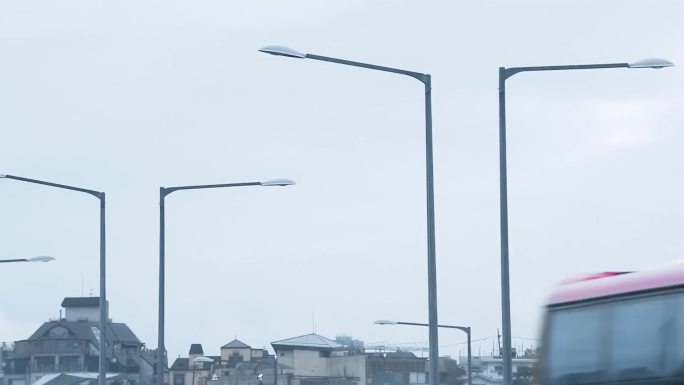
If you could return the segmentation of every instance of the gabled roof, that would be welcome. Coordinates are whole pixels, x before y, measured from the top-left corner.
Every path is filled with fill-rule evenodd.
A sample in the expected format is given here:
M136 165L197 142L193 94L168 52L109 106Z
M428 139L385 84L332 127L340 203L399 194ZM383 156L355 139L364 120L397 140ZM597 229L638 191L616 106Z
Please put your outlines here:
M100 302L99 297L65 297L61 305L61 306L65 308L70 307L99 307Z
M334 350L343 348L343 346L332 340L322 336L321 336L314 333L278 341L270 343L274 349L295 349L295 348L307 350Z
M221 349L227 349L246 348L251 348L250 346L236 339L234 339L234 340L228 343L221 347Z

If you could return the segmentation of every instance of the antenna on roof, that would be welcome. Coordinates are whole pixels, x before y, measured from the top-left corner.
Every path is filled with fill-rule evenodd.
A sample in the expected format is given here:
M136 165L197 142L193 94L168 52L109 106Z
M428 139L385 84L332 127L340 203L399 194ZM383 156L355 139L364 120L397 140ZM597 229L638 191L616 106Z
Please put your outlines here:
M312 311L312 324L313 334L317 333L316 332L316 326L315 315L315 311Z

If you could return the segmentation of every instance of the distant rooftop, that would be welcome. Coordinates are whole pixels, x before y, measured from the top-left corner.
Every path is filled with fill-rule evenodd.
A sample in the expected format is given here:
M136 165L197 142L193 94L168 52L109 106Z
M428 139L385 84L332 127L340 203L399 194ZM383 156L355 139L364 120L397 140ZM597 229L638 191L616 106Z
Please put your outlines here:
M251 348L250 346L236 339L233 340L220 348L225 349L232 349L247 348Z
M61 305L61 306L65 308L70 307L99 307L100 300L99 297L65 297Z
M59 338L71 338L82 341L90 341L94 346L99 346L99 323L90 321L68 321L62 320L60 321L50 321L43 324L29 337L28 341L55 338L54 336L59 336ZM140 344L141 342L137 337L125 323L108 323L106 336L108 343L120 342L125 343Z
M191 344L191 346L189 352L190 355L195 355L197 354L202 355L204 354L203 349L201 344Z
M314 333L278 341L270 343L274 349L288 349L299 348L311 350L333 350L343 348L343 346L332 340L322 336L321 336Z
M190 363L190 358L182 358L178 357L173 363L170 370L191 370ZM221 356L206 356L211 359L215 362L205 362L203 361L193 365L196 370L198 368L206 370L206 369L210 369L212 365L220 362Z

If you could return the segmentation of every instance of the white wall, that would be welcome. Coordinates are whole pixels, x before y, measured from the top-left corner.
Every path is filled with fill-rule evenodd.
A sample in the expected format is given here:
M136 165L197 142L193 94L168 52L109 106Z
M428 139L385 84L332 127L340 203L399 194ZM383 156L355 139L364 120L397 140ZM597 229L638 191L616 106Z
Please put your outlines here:
M327 358L320 356L320 352L308 350L293 350L294 368L295 375L310 376L327 376Z
M328 375L341 377L345 376L350 377L359 377L359 385L366 385L366 355L355 355L353 356L336 356L328 359Z
M67 321L77 321L81 319L86 319L95 322L99 322L99 309L96 307L76 307L72 308L66 308L66 312L65 317Z

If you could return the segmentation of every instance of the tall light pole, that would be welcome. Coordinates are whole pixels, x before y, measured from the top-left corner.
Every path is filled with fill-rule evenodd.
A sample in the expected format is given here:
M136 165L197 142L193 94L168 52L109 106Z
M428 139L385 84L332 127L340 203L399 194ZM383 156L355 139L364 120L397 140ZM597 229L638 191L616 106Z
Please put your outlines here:
M503 353L503 363L504 385L512 385L511 322L510 309L509 270L508 227L507 182L506 139L505 88L506 80L517 73L525 72L571 70L619 68L648 68L657 69L674 66L671 62L661 59L647 59L631 63L619 63L575 65L546 66L499 68L499 149L500 199L501 263L501 290Z
M429 335L430 384L439 385L438 366L438 359L437 298L435 240L434 195L433 161L432 121L431 100L431 75L422 73L387 67L335 58L303 53L287 47L274 45L265 47L258 51L274 55L302 59L310 59L345 65L405 75L416 79L424 84L425 106L425 135L426 157L427 223L427 252Z
M471 328L469 327L449 325L441 325L441 324L437 327L444 328L457 329L462 331L466 333L467 337L467 349L468 361L467 365L468 369L468 385L472 385L472 370L471 363L472 365L471 342ZM384 320L379 320L374 322L375 324L384 325L399 325L422 326L426 327L430 325L424 323L404 322L400 321Z
M48 256L39 256L37 257L26 258L12 259L4 259L0 260L0 263L7 263L26 262L48 262L53 261L56 259L55 258Z
M160 222L159 245L159 272L158 317L158 349L157 356L158 360L157 371L157 385L164 385L163 377L164 371L163 367L165 346L164 338L165 324L165 312L164 308L165 304L165 197L173 192L183 190L191 190L221 188L252 186L262 186L266 187L277 186L287 186L296 184L292 181L287 179L275 179L262 182L231 183L225 184L198 185L167 187L160 187Z
M99 308L100 320L99 324L100 332L99 360L98 377L98 385L105 385L106 383L106 330L107 315L106 298L106 260L105 249L106 245L105 222L105 193L97 191L66 185L39 180L10 175L4 175L0 174L0 178L9 179L52 187L84 193L91 195L99 199L100 205L100 264L99 268L100 272L100 291Z

